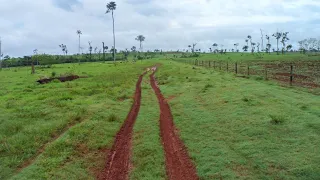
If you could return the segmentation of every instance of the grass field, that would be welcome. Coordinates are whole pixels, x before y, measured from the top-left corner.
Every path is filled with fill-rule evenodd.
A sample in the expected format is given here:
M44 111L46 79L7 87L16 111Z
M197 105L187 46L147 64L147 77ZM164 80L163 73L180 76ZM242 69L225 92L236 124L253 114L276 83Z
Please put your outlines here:
M252 79L237 78L233 74L211 69L184 64L168 60L163 60L159 57L153 60L114 64L105 63L64 64L45 69L37 69L35 75L30 75L30 67L3 69L0 73L0 149L0 179L94 179L104 167L108 151L112 145L114 136L119 129L130 108L137 78L146 68L157 63L161 64L156 76L163 95L168 98L178 131L187 148L190 155L195 164L200 179L319 179L320 175L320 96L295 88L281 87L277 83ZM149 76L145 75L142 85L142 105L134 128L132 144L132 159L130 179L166 179L164 156L159 133L159 108L157 100L149 84ZM70 82L53 82L40 86L34 82L41 76L49 76L53 73L60 74L71 73L86 77ZM211 60L217 55L203 55L203 59Z

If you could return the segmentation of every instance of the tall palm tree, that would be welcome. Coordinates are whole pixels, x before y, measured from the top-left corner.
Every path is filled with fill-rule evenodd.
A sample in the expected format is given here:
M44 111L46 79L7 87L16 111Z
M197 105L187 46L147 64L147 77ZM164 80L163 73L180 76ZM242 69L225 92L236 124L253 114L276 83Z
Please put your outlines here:
M115 63L115 46L116 48L115 43L115 37L114 22L114 10L116 10L116 3L112 1L110 2L106 5L107 9L106 13L110 13L110 12L112 13L113 25L113 39L114 41L113 48L114 46L113 51L113 58Z
M145 37L142 35L140 35L138 36L134 39L140 42L140 49L142 52L142 42L145 41Z
M77 33L79 37L79 44L78 51L80 55L80 36L82 35L82 31L81 30L77 30L76 34Z
M239 45L239 43L236 43L234 44L236 53L238 50L238 48L237 48Z
M252 39L251 35L248 35L247 37L250 41L252 52L253 54L253 46Z

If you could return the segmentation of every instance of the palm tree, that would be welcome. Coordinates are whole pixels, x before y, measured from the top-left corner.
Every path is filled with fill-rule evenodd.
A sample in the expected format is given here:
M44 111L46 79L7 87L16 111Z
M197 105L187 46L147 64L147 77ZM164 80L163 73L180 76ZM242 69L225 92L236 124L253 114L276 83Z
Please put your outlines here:
M190 48L190 53L191 51L191 47L193 46L189 45L188 44L188 48Z
M77 33L79 37L79 44L78 51L80 55L80 36L82 35L82 31L81 30L77 30L76 34Z
M286 43L289 39L287 36L289 32L286 32L282 33L282 38L281 43L283 44L282 53L283 55L286 47Z
M59 46L64 54L67 55L68 52L67 47L66 45L62 44L60 45Z
M142 42L145 41L145 37L143 35L139 35L134 39L140 42L140 51L142 51Z
M279 47L278 49L279 40L282 36L282 33L277 31L277 32L272 35L272 36L276 38L277 42L277 55L279 55Z
M218 44L216 43L215 42L212 46L216 48L218 47ZM214 52L218 51L216 50L218 49L214 49Z
M115 63L115 38L114 23L114 10L116 10L116 3L112 1L110 2L106 5L107 9L106 13L110 13L110 12L112 13L113 25L113 38L114 42L113 45L114 43L113 48L114 46L113 51L113 58Z
M267 34L266 36L267 42L266 47L267 45L266 50L266 52L270 54L271 49L270 38Z
M289 51L290 51L291 48L292 50L292 45L289 44L286 48L288 52Z
M238 51L238 48L237 48L239 45L239 43L235 43L234 46L235 46L235 50Z
M249 35L247 37L250 41L252 51L253 50L252 37ZM252 52L253 54L253 51Z

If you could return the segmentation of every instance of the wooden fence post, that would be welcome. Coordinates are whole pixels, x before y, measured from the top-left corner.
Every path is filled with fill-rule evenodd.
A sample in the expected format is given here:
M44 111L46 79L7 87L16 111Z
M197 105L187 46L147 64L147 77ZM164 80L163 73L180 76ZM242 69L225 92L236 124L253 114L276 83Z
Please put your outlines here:
M227 62L227 73L228 71L228 60Z
M267 66L265 66L265 80L268 80L268 77Z
M237 70L238 65L237 67L237 61L235 64L235 72L237 75L238 72L238 68Z
M291 65L290 68L290 84L292 87L293 79L293 65Z

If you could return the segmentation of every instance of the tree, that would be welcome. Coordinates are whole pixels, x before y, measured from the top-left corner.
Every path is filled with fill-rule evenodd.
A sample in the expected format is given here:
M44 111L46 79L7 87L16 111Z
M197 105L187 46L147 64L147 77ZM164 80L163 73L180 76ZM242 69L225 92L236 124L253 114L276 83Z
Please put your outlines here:
M286 43L289 39L287 36L289 32L284 32L283 34L282 32L282 37L281 42L283 46L282 49L282 53L283 55L286 47Z
M282 33L281 32L277 32L272 35L272 36L276 38L277 42L277 55L279 55L279 47L278 49L279 40L281 39L282 35Z
M2 44L1 37L0 38L0 71L2 68L2 59L3 53L2 55L2 50L1 47L2 49Z
M210 46L209 50L210 54L212 52L212 48Z
M251 52L253 53L254 52L253 47L252 39L251 35L248 35L247 37L249 41L250 39L251 49L252 49ZM246 42L247 42L247 41L246 40Z
M308 50L311 51L316 51L317 46L318 42L316 38L309 38L307 41L308 46Z
M136 46L133 46L131 49L132 52L136 52Z
M235 46L235 50L238 51L238 49L239 43L235 43L234 46Z
M191 47L193 46L189 45L188 44L188 48L190 49L191 52Z
M127 60L129 60L127 58L129 54L129 51L126 47L125 51L122 51L123 55L124 55L124 59Z
M103 48L102 46L103 55L103 59L105 62L105 54L108 49L108 46L106 46L105 47L104 42L102 42Z
M36 49L33 50L34 56L32 56L31 69L31 74L35 74L34 60L38 58L37 57L38 50Z
M214 51L216 54L217 50L218 44L216 43L215 42L212 46L215 48Z
M60 45L59 46L64 54L67 55L68 52L67 47L66 45L62 44Z
M264 37L263 39L263 34L262 29L260 29L261 35L261 50L264 51L264 45L263 41ZM259 53L259 50L258 51Z
M197 43L193 43L192 48L192 52L193 54L195 50L195 46L197 45Z
M271 49L270 38L268 35L266 35L267 43L266 47L267 46L266 48L266 52L270 54Z
M140 51L142 52L143 51L142 42L145 41L145 37L143 35L139 35L134 39L140 42Z
M292 45L290 43L288 46L287 44L286 50L289 51L292 49Z
M260 53L260 44L261 43L257 42L257 52Z
M242 48L244 52L247 52L249 47L248 45L244 45L246 46L242 46L244 47Z
M82 35L82 31L81 30L77 30L76 34L77 32L79 39L79 43L78 52L80 56L80 36Z
M92 53L93 47L91 45L92 42L90 41L88 42L89 46L89 50L90 56L90 62L92 59Z
M116 3L112 1L110 2L106 5L107 9L106 14L111 12L112 13L113 25L113 48L114 46L113 51L114 49L113 54L113 59L115 63L115 52L116 54L115 50L115 46L116 48L115 43L115 32L114 28L115 30L114 25L114 12L116 9Z
M251 45L251 49L252 47L251 52L254 53L255 49L255 45L257 44L252 42Z

